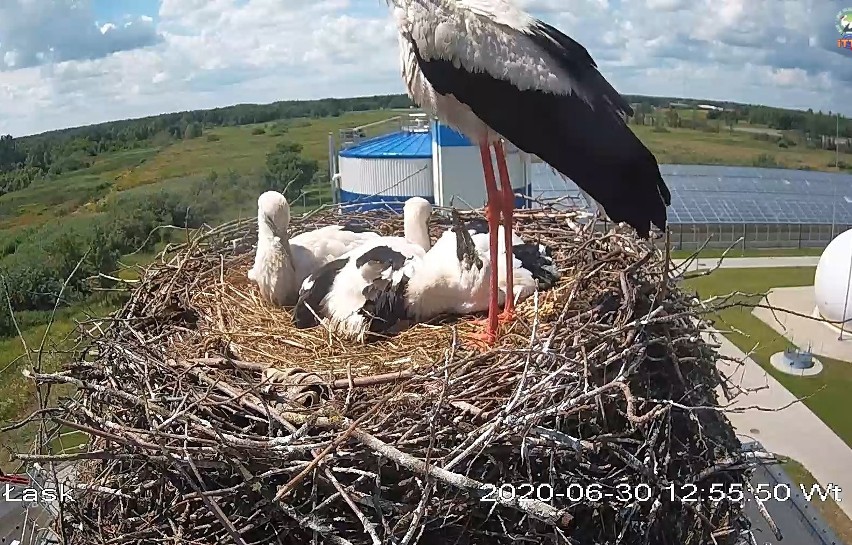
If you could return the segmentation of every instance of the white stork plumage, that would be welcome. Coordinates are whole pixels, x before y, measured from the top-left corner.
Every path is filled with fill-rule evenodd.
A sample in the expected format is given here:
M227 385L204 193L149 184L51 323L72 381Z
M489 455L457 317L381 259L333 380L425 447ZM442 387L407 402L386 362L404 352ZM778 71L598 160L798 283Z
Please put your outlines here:
M359 341L385 334L401 323L426 321L443 314L465 315L489 309L490 265L487 233L479 222L463 224L457 212L453 210L453 227L444 232L431 249L424 254L419 246L395 237L371 241L321 268L304 281L293 319L299 329L322 324L341 336ZM512 232L513 290L507 290L505 267L500 269L499 294L502 300L514 291L516 302L525 299L537 290L551 288L560 277L548 249L541 245L526 243Z
M660 174L656 159L627 126L622 115L632 115L631 107L602 76L585 48L565 34L519 9L509 0L386 0L393 10L398 27L403 78L412 101L479 144L485 176L492 266L487 337L491 342L497 337L497 226L501 221L507 227L505 243L508 247L514 202L502 138L524 152L534 154L572 180L602 206L612 221L629 223L643 238L649 235L651 223L664 230L670 194ZM490 147L494 149L502 189L498 191ZM504 318L512 318L512 296L506 298ZM514 282L507 280L510 291Z
M551 249L545 245L526 242L512 230L509 239L512 245L512 274L507 276L506 269L509 260L505 255L505 240L504 227L500 225L498 239L498 303L505 304L506 298L512 291L515 305L525 299L537 290L545 290L554 286L561 276L553 260ZM471 220L464 225L471 235L481 258L490 261L490 239L487 222L480 220ZM508 290L507 277L512 278L512 290Z
M343 337L361 342L385 335L402 323L425 321L445 313L467 314L483 310L487 307L489 290L489 264L483 261L469 231L462 224L454 210L454 227L443 234L429 251L424 253L421 247L396 236L370 242L323 266L304 281L294 313L294 321L297 328L313 327L322 323L330 330Z
M248 278L257 283L262 297L266 300L280 306L291 305L296 302L299 288L306 277L323 265L366 243L383 238L379 234L351 222L344 225L330 225L289 238L290 209L286 198L278 192L268 190L258 198L258 241L254 264L248 272ZM427 224L431 211L431 205L424 198L409 198L404 207L405 234L413 243L421 246L425 252L430 246Z

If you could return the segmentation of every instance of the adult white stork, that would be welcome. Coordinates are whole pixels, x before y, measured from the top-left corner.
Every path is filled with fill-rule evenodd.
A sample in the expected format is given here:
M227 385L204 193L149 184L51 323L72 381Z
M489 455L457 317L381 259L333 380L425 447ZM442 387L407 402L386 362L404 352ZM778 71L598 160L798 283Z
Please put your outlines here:
M248 278L258 284L262 298L280 306L295 304L299 288L307 276L325 264L366 243L383 238L379 234L352 222L341 225L330 225L289 238L290 209L286 198L278 192L268 190L258 198L258 241L254 264L248 272ZM424 252L431 246L428 231L428 222L432 206L424 199L416 197L406 201L404 208L404 225L405 235L412 243L421 246Z
M584 47L565 34L519 9L509 0L389 0L398 26L403 77L411 99L421 107L479 144L485 176L492 266L487 340L495 340L497 327L497 225L503 221L508 247L514 202L501 137L527 153L534 154L564 174L601 204L612 221L629 223L642 237L648 237L651 223L664 230L670 194L660 174L656 159L627 126L622 115L632 115L631 107L600 74L595 63ZM498 190L490 149L493 145L502 189ZM511 318L511 295L506 300L503 318ZM514 282L507 278L510 291Z

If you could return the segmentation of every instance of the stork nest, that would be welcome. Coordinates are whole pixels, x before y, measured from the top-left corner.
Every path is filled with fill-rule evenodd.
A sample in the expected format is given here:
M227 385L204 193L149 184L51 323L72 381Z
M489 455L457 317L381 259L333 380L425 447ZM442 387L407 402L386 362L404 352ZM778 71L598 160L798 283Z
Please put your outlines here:
M85 350L61 373L31 373L37 384L72 384L76 391L59 409L41 414L51 425L81 430L91 437L82 452L21 458L75 465L75 501L64 503L56 526L66 544L236 543L241 544L484 544L533 543L693 545L747 543L748 525L739 505L706 493L714 483L745 485L750 472L731 424L718 409L714 389L724 380L716 368L717 352L702 337L697 298L681 291L659 249L618 228L604 233L570 213L547 209L517 212L517 230L524 238L550 245L563 276L557 287L524 301L492 350L466 344L464 332L473 328L471 318L448 318L414 327L394 337L364 345L338 339L323 328L297 330L288 311L263 302L247 278L257 227L250 219L224 224L164 253L148 268L121 311L84 329ZM402 218L390 212L355 213L384 234L401 234ZM339 221L331 211L293 220L294 233ZM681 487L693 483L702 491L693 501L680 501Z

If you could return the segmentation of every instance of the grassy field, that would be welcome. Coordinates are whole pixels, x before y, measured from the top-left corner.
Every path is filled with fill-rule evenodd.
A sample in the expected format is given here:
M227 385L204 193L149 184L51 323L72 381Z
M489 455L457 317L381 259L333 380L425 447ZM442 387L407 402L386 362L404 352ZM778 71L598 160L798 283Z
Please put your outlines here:
M849 393L852 389L852 364L823 357L819 357L824 365L823 373L810 377L796 377L777 371L769 362L770 356L785 349L790 343L762 321L751 314L752 306L727 309L719 313L716 327L721 330L740 330L749 336L731 331L724 334L745 353L754 350L751 357L791 392L798 397L807 397L804 403L848 444L852 447L852 421L849 417L850 408ZM702 298L729 293L736 290L747 293L763 293L774 287L786 287L812 285L815 268L803 267L798 268L750 269L720 269L707 276L686 281L686 286L697 291ZM745 305L757 303L760 297L741 299Z
M230 170L243 174L259 174L263 172L266 154L280 141L289 140L302 144L305 155L318 161L321 173L327 170L328 132L336 133L341 128L364 125L389 118L399 113L392 111L349 112L338 117L315 119L297 119L274 123L207 129L201 137L176 142L161 148L138 149L102 155L89 168L61 176L53 180L40 181L25 189L0 196L0 231L43 223L52 217L89 212L92 204L108 194L144 185L163 183L179 183L183 180L200 178L215 170L221 175ZM658 133L652 126L630 126L662 163L718 164L752 166L771 156L770 166L834 171L834 152L800 147L780 148L773 142L758 140L748 133L723 130L719 133L674 128ZM254 134L261 128L264 134Z
M19 338L0 339L0 426L13 421L34 408L35 390L32 382L24 378L21 372L24 368L31 369L37 364L38 350L43 344L42 359L42 369L46 371L56 371L64 364L66 352L74 346L76 321L108 314L112 308L99 304L90 304L59 310L49 330L46 325L34 325L23 329L23 341ZM34 430L29 427L4 434L0 433L0 444L10 448L24 448L32 441ZM0 453L0 468L6 470L10 469L8 453L3 449ZM67 394L69 390L65 388L56 388L52 391L57 395ZM30 357L25 356L24 341L30 352ZM27 315L20 316L18 320L24 323L27 319Z
M834 531L842 542L846 544L852 544L852 521L833 499L829 498L825 502L818 499L811 502L826 522ZM789 459L782 464L782 467L794 483L802 485L808 489L817 484L824 488L827 483L818 483L811 473L800 463L791 459Z
M741 166L767 166L783 168L835 171L835 152L826 150L810 149L803 146L781 148L773 142L755 139L753 135L745 132L722 130L717 133L688 129L670 128L665 132L657 132L651 126L631 126L634 131L656 156L659 163L736 165ZM761 159L761 155L771 157L772 164L767 164L765 159Z
M290 121L286 132L275 131L275 123L216 128L208 130L201 137L176 143L164 149L151 160L121 175L116 186L119 190L170 179L203 175L214 170L222 174L229 169L242 174L259 174L263 171L266 155L279 142L286 140L300 143L306 156L319 161L321 173L328 170L328 133L333 132L336 138L338 129L347 127L364 125L392 117L390 113L385 111L347 113L339 117L316 119L299 119ZM258 128L265 130L264 134L252 134ZM213 135L214 141L207 137Z

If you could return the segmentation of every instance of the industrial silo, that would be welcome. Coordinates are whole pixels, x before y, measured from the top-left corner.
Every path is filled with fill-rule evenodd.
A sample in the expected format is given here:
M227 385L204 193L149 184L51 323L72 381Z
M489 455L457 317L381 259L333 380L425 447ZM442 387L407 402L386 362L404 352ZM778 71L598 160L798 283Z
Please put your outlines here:
M344 147L338 154L335 189L340 203L350 210L364 210L389 207L401 211L403 201L418 195L439 206L462 208L480 208L486 203L486 193L479 146L451 128L434 121L430 122L425 114L411 114L407 125L398 130L370 139L362 140L357 127L346 132ZM507 142L506 146L507 164L518 208L525 207L528 201L524 196L531 195L531 158Z
M364 210L389 206L401 211L401 203L410 197L419 196L433 202L432 141L428 127L421 130L408 129L365 140L339 152L339 200L343 205L358 203L362 205L348 208Z

